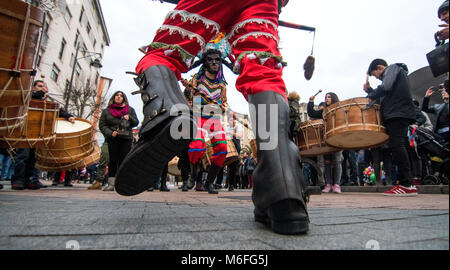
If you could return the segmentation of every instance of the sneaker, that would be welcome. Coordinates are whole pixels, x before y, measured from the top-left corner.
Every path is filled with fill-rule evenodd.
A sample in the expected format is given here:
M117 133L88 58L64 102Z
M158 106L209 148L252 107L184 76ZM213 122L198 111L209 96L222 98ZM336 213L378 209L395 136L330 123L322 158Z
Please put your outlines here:
M37 190L41 188L41 187L38 182L31 182L33 183L29 183L25 185L25 188L28 189L33 190Z
M37 183L38 186L39 184L40 188L47 188L48 186L44 184L39 181Z
M331 192L332 186L329 184L328 183L322 191L323 193L327 193Z
M333 187L333 192L336 193L342 193L341 188L338 184L335 184Z
M388 196L397 196L401 197L410 196L417 196L418 194L417 188L414 186L409 187L405 187L400 185L396 185L390 190L383 193L383 195Z

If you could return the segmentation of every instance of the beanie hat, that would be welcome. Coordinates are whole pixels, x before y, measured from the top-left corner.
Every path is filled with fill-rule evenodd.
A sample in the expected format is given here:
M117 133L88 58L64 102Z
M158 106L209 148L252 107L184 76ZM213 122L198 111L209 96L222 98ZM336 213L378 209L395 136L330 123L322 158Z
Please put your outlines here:
M449 8L449 0L445 0L447 1L444 1L441 5L438 10L438 18L440 18L440 14L446 10L450 9Z

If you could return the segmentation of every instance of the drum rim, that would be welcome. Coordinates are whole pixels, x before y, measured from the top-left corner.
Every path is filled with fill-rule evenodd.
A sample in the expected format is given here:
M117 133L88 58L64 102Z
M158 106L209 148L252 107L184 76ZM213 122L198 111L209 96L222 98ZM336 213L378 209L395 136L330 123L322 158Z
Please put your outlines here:
M68 121L64 118L58 117L57 119L56 117L55 128L55 133L57 134L57 139L58 138L65 137L62 135L63 136L58 136L59 135L64 134L79 135L80 135L80 132L85 132L91 130L91 131L93 130L93 126L91 122L85 119L79 118L75 118L75 121L79 121L84 122L90 124L90 127L86 129L81 130L74 132L60 133L56 132L56 125L58 122L59 121ZM67 135L66 138L68 138ZM82 135L84 135L83 133Z
M356 98L352 98L340 101L333 104L332 104L324 109L325 115L330 113L334 112L334 111L344 107L348 107L354 105L366 105L370 103L370 99L368 98L362 97L358 97ZM374 107L378 107L380 105L378 104L374 104ZM365 102L366 100L366 103L362 103L364 99Z

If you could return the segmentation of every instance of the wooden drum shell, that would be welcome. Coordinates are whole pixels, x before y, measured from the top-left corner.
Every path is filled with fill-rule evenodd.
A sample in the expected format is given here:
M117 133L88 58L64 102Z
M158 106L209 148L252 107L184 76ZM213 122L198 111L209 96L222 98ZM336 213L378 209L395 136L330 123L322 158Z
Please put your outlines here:
M35 167L42 171L54 172L58 172L68 170L85 168L99 162L101 151L97 141L92 141L93 149L92 153L86 157L78 161L69 163L53 163L45 161L38 157Z
M38 148L43 147L51 143L56 137L55 128L56 121L59 111L59 106L57 103L53 102L38 100L31 100L29 106L25 123L22 129L17 128L11 130L11 134L0 138L0 147L11 148Z
M325 140L328 145L338 148L352 150L364 149L378 146L387 142L389 138L386 132L386 128L382 124L382 118L380 109L380 105L376 104L368 109L366 107L371 101L367 98L353 98L347 100L335 103L324 109L325 125Z
M12 0L8 1L0 1L0 66L0 136L10 135L12 129L20 128L24 124L28 106L31 96L31 88L34 76L35 60L38 49L40 45L41 30L45 16L44 12L38 8L19 0Z
M297 138L297 144L299 148L300 155L304 157L312 157L331 153L339 151L337 148L327 145L325 141L325 129L324 121L321 119L300 123L300 132Z
M36 157L43 162L54 164L64 164L77 162L90 155L94 149L92 142L93 126L89 121L82 119L76 119L76 122L83 122L89 125L91 127L74 132L60 133L57 128L56 137L54 143L42 148L36 149ZM67 121L62 118L57 118L57 126L59 121Z

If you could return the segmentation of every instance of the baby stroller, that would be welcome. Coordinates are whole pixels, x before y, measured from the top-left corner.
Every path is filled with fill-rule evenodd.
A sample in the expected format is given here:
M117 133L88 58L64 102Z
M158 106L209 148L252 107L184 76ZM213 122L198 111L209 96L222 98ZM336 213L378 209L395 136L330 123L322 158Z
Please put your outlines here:
M440 136L425 128L421 127L414 129L410 126L410 132L414 140L417 153L422 160L422 185L436 185L441 184L448 185L449 153L449 145L441 140L440 141Z

